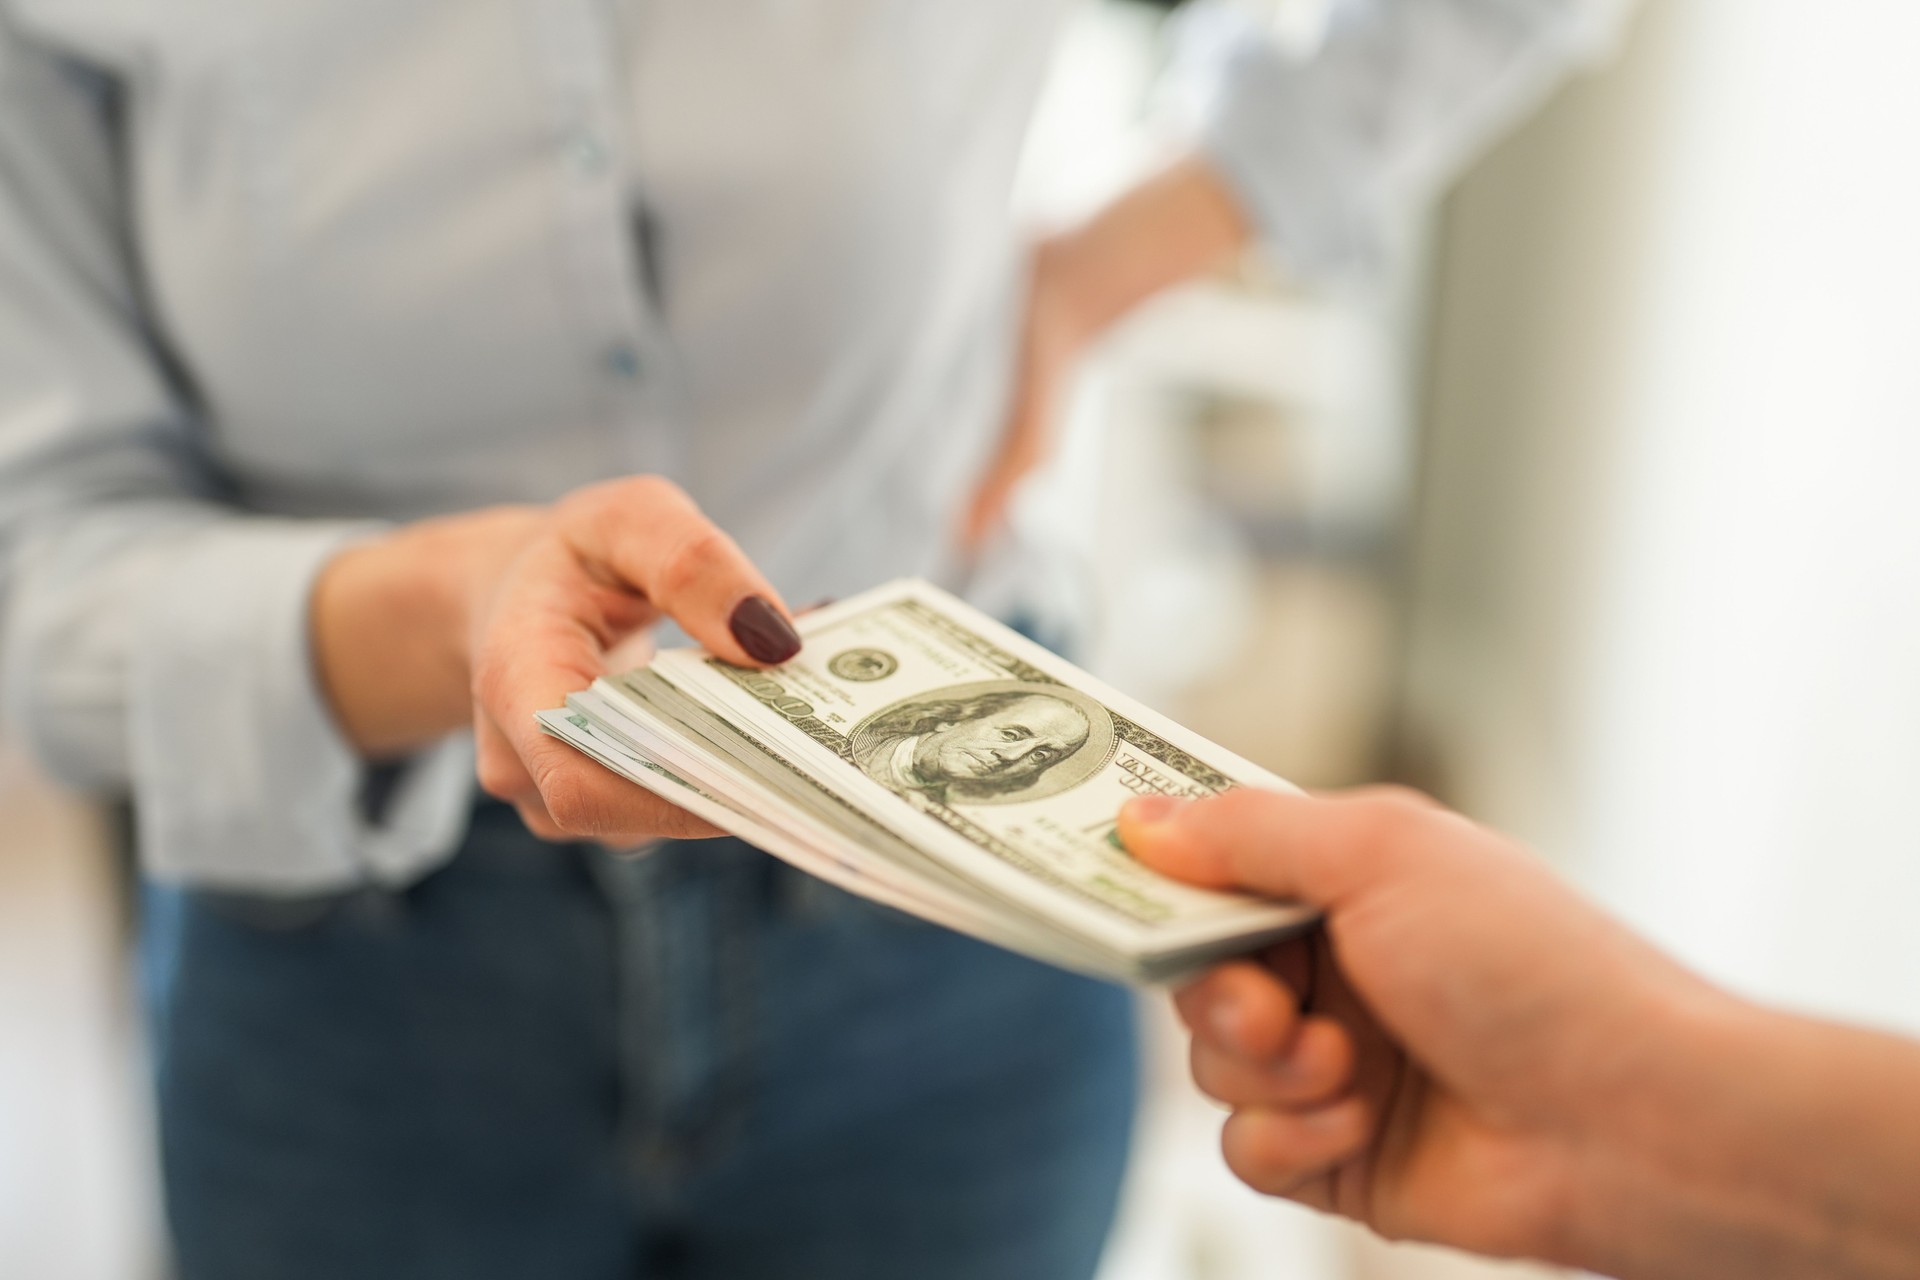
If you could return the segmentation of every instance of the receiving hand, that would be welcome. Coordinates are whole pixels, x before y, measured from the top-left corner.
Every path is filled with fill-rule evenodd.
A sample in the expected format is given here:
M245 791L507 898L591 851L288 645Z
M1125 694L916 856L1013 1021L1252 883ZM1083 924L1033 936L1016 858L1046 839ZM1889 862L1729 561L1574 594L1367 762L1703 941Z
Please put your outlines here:
M1325 911L1323 931L1253 959L1225 964L1178 993L1177 1008L1193 1035L1192 1068L1199 1087L1233 1109L1222 1138L1227 1164L1253 1188L1362 1221L1388 1237L1421 1239L1498 1255L1559 1258L1572 1205L1617 1136L1630 1102L1692 1015L1726 1000L1570 892L1519 846L1407 792L1373 791L1322 799L1243 790L1188 805L1158 797L1131 803L1121 816L1121 838L1141 861L1185 881L1306 901Z

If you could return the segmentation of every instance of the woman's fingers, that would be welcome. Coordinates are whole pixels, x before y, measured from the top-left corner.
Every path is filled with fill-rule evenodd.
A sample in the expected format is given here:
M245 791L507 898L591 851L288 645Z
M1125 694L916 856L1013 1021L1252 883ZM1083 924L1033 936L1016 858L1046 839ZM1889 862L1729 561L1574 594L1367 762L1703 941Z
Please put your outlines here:
M716 829L599 767L540 730L535 713L562 705L566 697L606 673L609 652L664 613L724 659L747 665L783 661L801 645L775 593L744 555L673 484L645 476L578 491L556 506L548 532L533 541L505 574L474 640L473 676L481 783L490 793L515 802L540 834L620 842L719 835Z
M473 666L474 696L482 715L497 726L531 777L531 747L542 739L534 713L563 705L566 694L585 688L603 673L605 651L617 638L613 623L631 621L636 627L646 622L645 606L610 585L595 580L560 539L549 533L530 546L506 573L475 639Z
M474 719L477 778L482 791L495 798L519 806L530 800L538 801L538 791L514 747L485 710L476 705Z
M546 813L567 839L589 838L612 845L629 845L659 838L692 839L716 837L726 833L631 782L600 767L558 739L543 738L528 761Z
M538 789L512 744L483 708L476 706L474 721L476 749L476 774L482 790L495 798L513 805L527 829L541 839L551 842L563 842L571 838L550 815Z
M625 786L642 793L637 808L625 803L631 798L620 794L619 822L615 826L636 826L632 831L612 830L590 833L564 827L552 817L537 791L529 798L514 802L516 810L527 829L538 838L553 843L564 843L589 838L616 850L628 849L660 839L698 839L724 836L725 832L619 778L608 776L616 787Z
M730 662L750 666L783 663L800 650L801 640L776 592L730 537L705 518L688 496L670 482L654 477L636 477L579 490L557 505L555 517L557 530L592 578L636 592L660 613L671 617L711 652Z
M592 487L569 496L556 508L550 533L535 541L508 570L475 643L475 698L514 745L528 771L546 793L543 765L564 758L544 749L534 713L558 706L604 673L608 650L665 613L721 658L746 665L782 661L796 653L801 643L771 588L741 552L672 484L646 476Z
M572 838L557 825L546 811L544 805L536 796L531 800L516 802L514 807L524 826L539 839L553 843L564 843Z
M600 768L560 741L541 735L529 763L484 710L476 709L477 774L486 793L513 804L530 831L544 840L558 842L589 837L612 845L636 844L659 838L708 838L725 833L632 783ZM547 782L544 790L534 770L542 770Z

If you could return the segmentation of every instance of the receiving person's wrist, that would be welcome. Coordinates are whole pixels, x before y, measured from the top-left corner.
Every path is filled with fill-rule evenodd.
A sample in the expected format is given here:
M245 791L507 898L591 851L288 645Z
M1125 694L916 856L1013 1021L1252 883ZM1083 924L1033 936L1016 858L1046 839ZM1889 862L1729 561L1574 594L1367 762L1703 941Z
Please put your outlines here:
M1725 1244L1721 1230L1754 1203L1746 1188L1767 1115L1747 1113L1751 1096L1731 1086L1771 1059L1774 1016L1688 975L1648 1003L1642 1049L1625 1049L1636 1065L1623 1075L1618 1095L1600 1107L1585 1131L1578 1195L1552 1261L1624 1277L1724 1274L1711 1264ZM1674 1272L1668 1264L1677 1257L1697 1260L1696 1272Z

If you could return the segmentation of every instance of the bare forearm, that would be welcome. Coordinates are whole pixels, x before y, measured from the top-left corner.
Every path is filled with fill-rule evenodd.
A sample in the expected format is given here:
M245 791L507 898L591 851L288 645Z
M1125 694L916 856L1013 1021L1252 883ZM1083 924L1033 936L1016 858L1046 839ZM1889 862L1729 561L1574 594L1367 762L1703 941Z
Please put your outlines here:
M1056 399L1078 358L1118 320L1151 297L1219 265L1249 240L1248 228L1232 195L1208 163L1189 157L1126 191L1078 226L1050 235L1035 246L1015 391L999 451L986 468L959 530L964 547L976 552L1001 521L1016 486L1046 456Z
M1080 225L1051 238L1042 248L1069 285L1084 333L1096 334L1154 295L1220 266L1249 241L1249 227L1236 201L1210 165L1197 157L1178 161L1122 194Z
M369 760L397 758L467 725L472 711L467 647L470 601L482 582L536 525L540 515L531 508L495 508L407 526L379 539L347 548L324 568L311 593L309 626L316 672L342 734Z
M1632 1280L1769 1280L1774 1277L1820 1277L1824 1280L1883 1280L1920 1275L1920 1045L1893 1037L1730 1004L1726 1012L1703 1019L1685 1064L1637 1110L1618 1158L1605 1159L1577 1263Z

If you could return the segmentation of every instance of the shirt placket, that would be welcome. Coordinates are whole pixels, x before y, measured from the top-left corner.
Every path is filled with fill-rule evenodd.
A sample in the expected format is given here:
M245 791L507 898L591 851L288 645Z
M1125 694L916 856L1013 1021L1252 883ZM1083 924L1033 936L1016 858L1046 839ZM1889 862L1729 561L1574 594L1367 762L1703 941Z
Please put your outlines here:
M618 68L617 35L606 6L598 0L524 0L532 59L556 169L553 247L560 287L576 326L583 374L593 382L593 397L622 438L620 454L631 470L684 479L687 468L687 422L664 326L645 295L637 237L641 214L631 198L633 158L623 119L626 87Z

